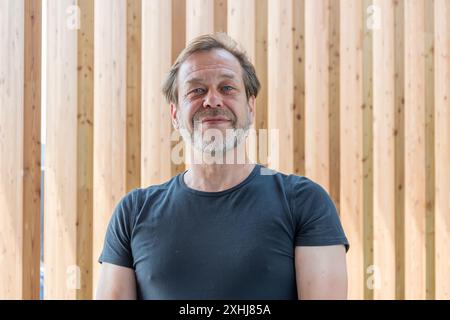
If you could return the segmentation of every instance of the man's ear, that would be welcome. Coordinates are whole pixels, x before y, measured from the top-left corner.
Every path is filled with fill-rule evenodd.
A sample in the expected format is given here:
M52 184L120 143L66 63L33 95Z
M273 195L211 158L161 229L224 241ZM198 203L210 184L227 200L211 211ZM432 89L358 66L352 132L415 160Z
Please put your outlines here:
M177 114L178 110L176 106L172 101L170 104L170 111L172 123L173 127L177 130L178 130L179 126L177 118Z
M248 98L248 103L250 115L250 118L253 125L253 121L255 113L256 100L255 96L250 96L249 100Z

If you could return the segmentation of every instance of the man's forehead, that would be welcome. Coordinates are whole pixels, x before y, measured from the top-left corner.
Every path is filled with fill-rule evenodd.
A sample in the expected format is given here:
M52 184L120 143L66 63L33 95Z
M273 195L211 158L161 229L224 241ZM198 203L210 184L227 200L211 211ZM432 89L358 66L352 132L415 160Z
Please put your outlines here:
M222 49L216 50L197 52L190 56L181 66L179 72L179 80L183 83L187 81L196 80L203 77L222 77L229 78L233 77L238 78L241 74L241 67L238 60L233 55L227 51Z
M184 79L183 83L187 84L203 82L212 79L217 79L221 80L223 79L238 80L237 74L234 72L226 72L228 71L232 71L228 69L219 68L221 69L213 69L207 68L209 69L203 69L198 71L207 71L205 70L212 71L207 73L193 72L187 76L188 77Z

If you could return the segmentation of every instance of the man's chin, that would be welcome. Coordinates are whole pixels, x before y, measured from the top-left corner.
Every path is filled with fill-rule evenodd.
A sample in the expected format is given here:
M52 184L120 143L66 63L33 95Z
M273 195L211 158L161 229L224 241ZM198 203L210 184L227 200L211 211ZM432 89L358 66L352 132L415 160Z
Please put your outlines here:
M218 156L225 153L233 148L228 148L224 146L214 146L208 145L206 146L194 146L195 149L199 152L205 155L210 156Z

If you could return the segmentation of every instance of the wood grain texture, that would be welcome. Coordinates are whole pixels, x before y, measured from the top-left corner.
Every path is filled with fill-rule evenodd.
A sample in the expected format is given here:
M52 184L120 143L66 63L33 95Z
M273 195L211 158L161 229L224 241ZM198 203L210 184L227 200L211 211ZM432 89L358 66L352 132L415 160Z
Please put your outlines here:
M45 290L44 299L76 299L77 295L78 270L77 249L77 225L78 221L77 208L77 159L78 137L77 133L78 119L78 44L76 8L76 2L69 0L49 0L47 10L47 97L46 142L44 192L44 282ZM71 13L69 18L67 11Z
M424 23L425 25L424 35L425 39L425 130L425 185L426 192L425 197L426 208L425 225L425 246L426 250L425 267L426 276L425 291L425 299L435 299L435 244L434 240L435 234L435 166L434 133L435 129L434 120L435 92L434 74L435 76L434 63L435 59L434 54L434 0L425 1Z
M363 265L364 271L364 299L373 299L374 295L374 289L372 284L378 274L374 274L374 257L373 253L374 241L373 227L374 223L373 188L373 142L374 138L373 133L373 100L374 90L373 81L375 66L374 68L373 39L373 25L375 21L370 20L372 12L371 9L374 5L372 0L364 0L362 10L364 34L363 43L363 73L362 77L363 95L363 103L362 107L363 111L363 176L363 233L364 241L363 245L364 257L364 261Z
M186 41L188 42L199 35L206 34L214 32L214 7L215 3L214 0L186 0Z
M255 18L256 14L256 4L254 0L245 1L233 0L229 0L227 6L227 14L228 20L227 24L229 27L227 33L230 37L234 39L246 53L251 62L255 65L256 57L256 22ZM250 159L255 162L257 161L257 153L258 149L257 140L257 134L253 134L255 129L255 125L256 111L253 117L253 124L251 127L252 130L247 141L246 147ZM242 29L242 25L246 25L246 28Z
M267 120L268 112L268 45L267 41L268 37L268 0L259 0L255 2L255 65L256 72L261 85L256 102L255 118L254 127L256 131L256 135L258 150L257 158L258 162L264 165L268 165L268 140L260 136L261 130L267 130L268 118Z
M450 5L449 1L441 0L435 0L434 15L435 47L434 53L435 59L435 70L440 72L435 72L435 166L435 184L436 188L435 199L435 218L434 222L435 226L435 299L450 300L450 281L449 277L450 263L450 252L448 245L450 242L450 199L449 195L450 185L450 75L450 23L448 18L450 15Z
M144 89L142 95L142 185L146 186L161 183L169 179L172 175L171 146L171 138L172 126L170 116L170 109L161 92L161 86L172 63L172 42L160 30L164 30L171 35L172 19L172 7L170 1L144 1L142 9L143 20L142 37L142 67L144 71L142 78L142 85Z
M30 221L25 221L31 213L26 214L23 199L35 196L30 191L30 185L27 190L26 184L33 184L32 180L26 181L24 167L30 159L24 159L25 103L31 103L24 97L26 93L29 100L33 89L28 87L28 93L24 89L24 80L32 75L29 68L25 77L25 57L32 58L32 53L25 54L24 50L25 26L25 1L0 1L0 68L0 190L0 299L22 299L27 290L30 294L31 287L29 275L24 276L24 272L27 268L23 263L33 263L33 256L22 256L27 250L26 237L23 233L25 224L34 230L34 226L29 225ZM30 121L35 115L35 113L27 116ZM27 109L32 109L30 104Z
M425 87L425 38L424 34L425 28L425 0L405 1L405 54L404 58L405 68L405 201L405 299L425 299L426 271L425 225L426 209L426 177L425 120L426 110Z
M364 259L364 245L363 223L364 219L363 204L363 104L364 101L362 72L363 68L363 29L361 16L362 8L362 2L346 1L340 1L341 26L340 31L341 36L340 43L340 79L341 83L340 106L340 135L341 147L340 151L341 159L340 175L342 178L340 182L340 198L341 218L346 230L347 236L352 248L347 254L349 281L349 299L363 299L365 281L363 265ZM325 169L325 165L322 159L320 166L316 165L315 170L319 168Z
M329 111L329 88L330 84L329 61L329 50L330 6L330 1L305 1L305 78L307 79L305 89L305 174L328 190L330 186L330 172L329 161L330 157L329 142Z
M293 172L298 175L305 175L305 89L305 7L305 0L295 0L293 3L293 66L293 137L294 150L293 159Z
M268 24L268 122L269 137L276 131L277 135L270 139L269 146L269 167L282 172L293 172L293 156L294 152L293 135L293 61L293 49L292 27L293 23L292 14L292 2L286 0L280 1L268 0L268 9L270 13Z
M256 68L262 87L257 100L254 127L258 131L249 152L258 162L288 174L304 175L323 186L334 202L350 244L348 255L349 299L450 299L450 293L450 201L448 196L450 188L450 24L450 5L448 0L245 0L116 0L48 0L44 13L48 40L45 44L47 68L40 71L41 0L2 0L0 6L0 180L0 298L37 298L39 294L39 251L44 250L45 299L91 299L97 284L99 259L108 222L120 199L131 189L162 183L190 166L172 161L181 140L174 137L167 104L162 97L161 86L171 66L188 41L201 34L225 31L243 46ZM46 142L44 190L40 190L40 157L41 83L46 86ZM40 226L39 213L41 203L44 208L44 248L39 248ZM267 146L276 156L267 158Z
M374 0L373 4L382 14L381 28L373 28L373 70L378 71L373 73L373 210L373 244L374 252L373 263L376 268L377 283L374 287L374 299L395 299L395 212L395 108L395 51L394 34L395 36L393 1L382 1Z
M404 9L404 1L394 2L395 28L395 127L396 132L395 139L395 188L396 234L396 299L405 299L405 229L404 225L405 217L405 168L404 164L405 158L405 88L405 75L404 52L405 48Z
M142 64L141 43L142 21L142 1L138 0L127 0L127 40L126 84L127 82L126 101L127 114L126 121L126 189L128 191L141 186L141 99L142 93L141 72Z
M171 63L174 64L178 56L184 48L186 43L186 0L172 0L172 32L171 43L172 47L171 52ZM186 169L184 161L185 157L184 152L185 148L183 140L177 131L173 127L171 130L171 145L172 157L176 157L177 160L181 158L181 161L175 161L172 159L172 170L171 168L172 176L182 172Z
M340 30L340 1L336 0L330 0L328 9L329 13L328 36L328 75L329 79L328 86L328 110L329 143L328 147L329 159L328 158L329 173L327 189L339 212L340 206L340 155L340 93L341 89L340 74L340 39L341 35Z
M77 230L77 264L80 269L80 288L77 292L77 299L91 299L94 285L92 282L92 269L93 265L92 252L93 232L92 228L93 224L93 136L94 90L94 5L92 1L88 0L78 0L78 5L80 8L80 28L77 33L78 34L77 45L78 46L77 61L78 80L77 85L77 106L78 110L77 117L77 216L76 224Z
M44 192L45 223L44 230L44 245L45 299L91 299L93 290L92 275L92 247L93 237L92 233L93 197L93 101L94 83L93 79L94 7L91 1L85 0L61 2L50 0L47 9L47 98L47 133Z
M228 8L228 0L213 0L214 2L214 32L227 32L227 24L228 14L227 16ZM251 2L251 0L249 1L244 1L244 3L247 2Z
M22 299L39 299L40 260L41 216L40 200L41 192L41 76L41 49L42 5L41 1L25 0L24 60L24 139L23 143L24 151L23 188L24 186L23 203L23 268Z
M125 0L116 1L112 2L108 0L95 0L94 37L95 44L94 55L94 155L94 168L93 183L95 192L93 206L94 210L93 227L94 232L93 241L93 258L94 264L93 283L97 285L99 265L97 262L102 249L107 226L113 212L119 201L126 193L126 97L127 90L126 86L127 54L127 13Z

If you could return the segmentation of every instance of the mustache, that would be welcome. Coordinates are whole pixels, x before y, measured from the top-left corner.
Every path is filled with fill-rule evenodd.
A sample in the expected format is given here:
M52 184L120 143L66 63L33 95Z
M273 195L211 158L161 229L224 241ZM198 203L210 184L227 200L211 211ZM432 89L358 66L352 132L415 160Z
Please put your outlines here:
M193 125L197 122L200 122L202 118L207 117L212 117L223 116L231 120L233 124L235 123L236 119L235 115L231 112L223 109L207 109L209 110L200 111L196 113L193 117L192 123Z

